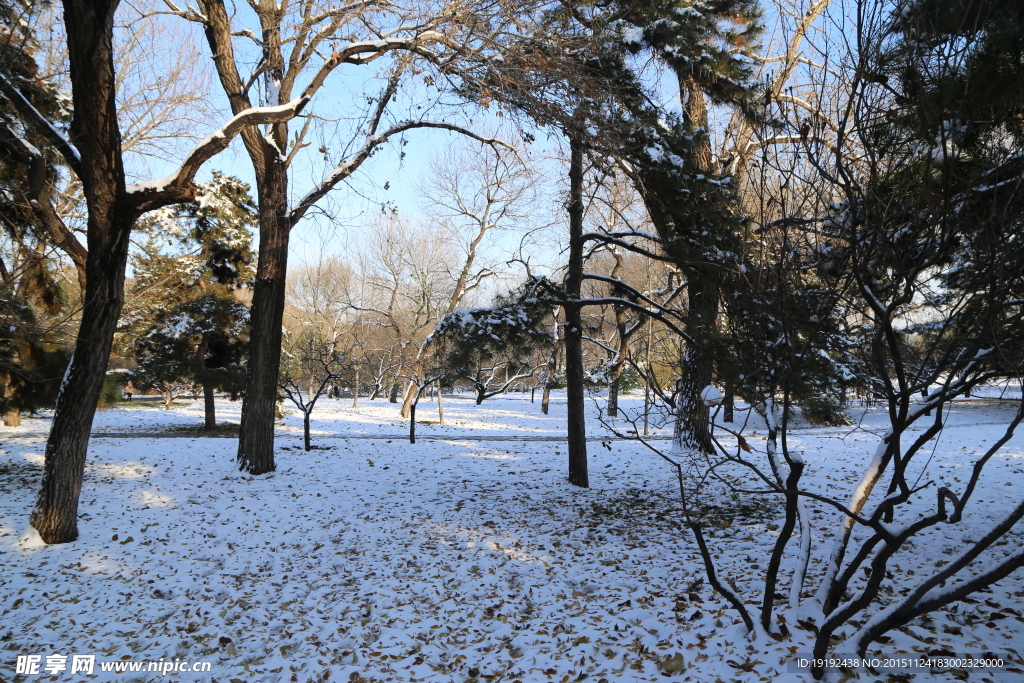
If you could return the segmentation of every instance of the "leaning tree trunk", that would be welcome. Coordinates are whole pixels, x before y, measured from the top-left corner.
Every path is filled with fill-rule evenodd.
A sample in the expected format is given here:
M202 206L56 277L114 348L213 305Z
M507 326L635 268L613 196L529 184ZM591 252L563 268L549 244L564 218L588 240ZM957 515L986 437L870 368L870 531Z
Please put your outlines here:
M88 248L84 302L75 348L62 382L45 451L44 472L37 501L29 521L47 544L76 541L78 508L92 420L103 388L106 368L124 296L124 279L131 229L138 212L127 203L116 109L111 25L118 2L98 0L64 0L64 11L74 106L71 128L72 142L77 146L81 160L81 176L88 209Z
M51 429L45 452L44 474L38 498L30 520L46 544L72 542L78 538L77 522L79 498L84 471L88 442L94 415L101 394L114 335L123 301L123 275L127 259L129 224L123 229L122 240L110 251L91 245L87 261L87 292L75 348L58 396Z
M719 295L719 286L704 274L693 274L687 285L688 303L687 329L694 342L685 344L677 397L674 437L677 447L697 449L712 454L713 448L709 421L710 413L701 396L703 389L712 383L713 375L713 360L708 348L717 322Z
M281 334L285 304L285 288L290 224L287 218L288 204L286 170L282 160L269 157L263 179L258 188L260 236L259 255L250 317L252 321L244 400L241 415L237 460L240 470L256 475L274 471L274 420L281 349Z
M568 298L565 308L565 362L567 386L567 409L569 482L580 487L589 487L585 427L585 416L584 375L582 346L583 330L580 300L583 269L583 216L584 210L582 197L583 179L583 142L571 136L569 223L570 227L569 259L566 279L566 287Z

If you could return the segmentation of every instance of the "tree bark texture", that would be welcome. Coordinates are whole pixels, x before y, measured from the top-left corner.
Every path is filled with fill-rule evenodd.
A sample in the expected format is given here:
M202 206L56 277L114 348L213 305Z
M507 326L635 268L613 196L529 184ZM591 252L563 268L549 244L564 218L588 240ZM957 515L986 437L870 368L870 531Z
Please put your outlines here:
M274 406L276 401L281 349L280 337L285 305L285 290L290 224L286 217L288 208L286 170L280 159L270 158L262 182L258 183L260 236L259 255L251 312L252 323L245 390L241 415L237 460L240 470L256 475L274 471Z
M676 416L674 439L677 447L698 449L707 453L714 452L709 421L710 413L701 396L701 392L713 381L713 359L704 344L713 336L717 322L719 299L719 285L703 274L693 274L687 285L688 300L687 329L695 343L687 343L684 347L676 404Z
M415 444L415 424L416 426L415 418L416 406L415 402L410 406L409 417L409 440L411 444Z
M609 420L613 420L617 418L619 410L618 407L619 383L619 376L617 375L611 379L608 390L608 396L606 408L606 415Z
M686 328L693 342L685 345L678 388L674 439L677 447L698 449L707 453L714 452L709 423L709 408L704 403L700 393L713 381L713 357L708 346L717 331L720 286L706 267L687 269L687 286L688 306ZM710 172L712 168L712 156L709 138L707 134L708 114L706 99L702 90L693 78L681 78L679 84L684 116L687 128L695 134L689 162L697 171Z
M214 429L216 426L216 417L214 395L214 388L210 385L203 385L204 403L204 425L206 429Z
M587 454L586 450L584 376L582 345L583 327L579 302L583 271L583 143L575 137L570 137L570 170L569 225L570 229L569 260L565 284L568 298L565 308L565 360L567 387L567 417L569 480L571 484L585 488L589 486Z
M88 208L86 278L82 318L74 351L61 385L45 454L44 475L30 522L47 544L76 541L78 507L91 426L102 389L116 325L124 301L123 290L130 231L138 213L127 201L115 96L116 92L112 42L113 19L118 3L114 1L65 0L64 9L74 109L70 138L81 156L82 182Z
M355 379L353 391L353 399L352 408L356 409L358 405L358 401L360 389L360 368L357 364L355 371Z

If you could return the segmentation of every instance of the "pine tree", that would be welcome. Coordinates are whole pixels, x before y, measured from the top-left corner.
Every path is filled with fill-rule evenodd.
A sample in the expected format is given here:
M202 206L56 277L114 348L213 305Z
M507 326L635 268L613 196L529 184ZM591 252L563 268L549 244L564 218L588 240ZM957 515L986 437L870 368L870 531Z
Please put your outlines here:
M160 392L168 409L177 395L192 395L202 391L205 403L205 426L212 429L216 425L213 398L216 389L238 395L244 382L244 351L248 338L248 309L236 296L237 288L251 281L253 256L249 229L254 223L254 207L245 184L232 177L216 173L212 181L202 184L195 204L176 205L157 212L140 227L149 235L133 262L136 276L122 322L121 351L136 362L136 385L141 390L154 389ZM170 242L174 250L168 250L164 242ZM191 251L183 251L187 245L194 245Z
M695 3L682 0L566 2L549 11L539 10L533 31L524 31L504 46L500 57L462 71L461 94L470 99L498 99L542 125L556 125L597 159L608 158L635 184L661 240L661 248L688 279L687 339L677 394L677 440L681 445L711 450L707 408L699 396L711 380L719 341L718 320L722 287L738 273L744 257L739 237L746 218L740 207L735 186L715 166L710 153L707 103L731 104L753 116L754 76L748 56L760 32L758 4L753 0L726 0L714 3ZM638 55L651 55L671 72L678 85L680 113L660 105L656 88L636 66Z
M17 111L8 100L0 98L0 226L9 246L0 256L0 383L0 409L6 426L18 426L22 411L32 411L52 405L69 353L63 322L69 318L69 292L59 279L59 263L52 257L46 233L39 218L40 204L32 200L49 193L59 180L58 159L44 139L21 121ZM58 125L66 125L70 117L58 88L42 76L33 55L39 47L31 27L40 7L37 3L0 2L0 76L10 85L19 89L28 102ZM28 141L47 162L37 164L33 172L25 173L19 138Z

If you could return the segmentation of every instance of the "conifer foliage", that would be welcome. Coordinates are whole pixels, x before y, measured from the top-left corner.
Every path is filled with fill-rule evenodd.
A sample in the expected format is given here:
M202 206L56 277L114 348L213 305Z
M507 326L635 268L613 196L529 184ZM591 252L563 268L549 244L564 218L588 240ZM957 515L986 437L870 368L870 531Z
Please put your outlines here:
M216 173L212 181L201 185L196 203L167 207L142 223L148 238L134 261L136 276L132 302L123 322L125 351L137 364L135 383L139 389L159 391L168 410L175 397L203 393L206 399L206 427L215 427L212 396L215 390L239 394L244 382L244 358L248 334L248 309L236 295L240 287L249 283L253 271L250 228L255 222L254 207L245 184L232 177ZM166 249L165 241L177 249Z

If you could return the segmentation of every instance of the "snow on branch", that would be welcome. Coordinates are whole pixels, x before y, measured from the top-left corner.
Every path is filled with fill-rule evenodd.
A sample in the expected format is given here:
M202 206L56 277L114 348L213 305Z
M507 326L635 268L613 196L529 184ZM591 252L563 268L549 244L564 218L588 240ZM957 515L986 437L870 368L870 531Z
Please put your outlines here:
M22 117L38 130L43 137L58 150L68 165L78 177L82 177L81 168L81 159L78 152L59 130L28 101L18 88L7 79L4 75L0 73L0 90Z
M194 147L177 171L163 178L132 185L127 188L128 195L136 195L137 208L146 211L191 198L194 191L193 180L201 165L226 148L234 137L250 125L284 122L298 116L310 99L304 95L283 105L268 107L254 107L240 112L219 129L209 135Z
M55 209L51 200L52 185L47 178L48 165L44 157L36 147L19 135L4 122L0 122L0 147L11 157L27 167L28 175L29 202L34 213L54 243L69 256L77 269L82 284L86 265L87 250L64 222Z
M585 241L598 241L608 245L614 245L658 261L672 262L672 259L666 255L657 253L630 242L615 237L614 234L596 233L586 233L580 238Z

